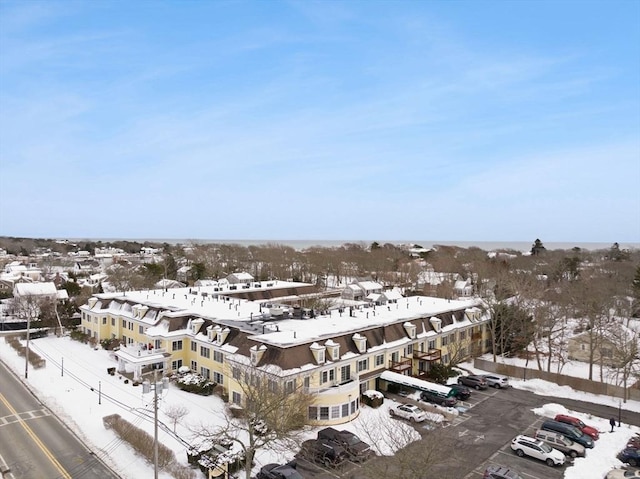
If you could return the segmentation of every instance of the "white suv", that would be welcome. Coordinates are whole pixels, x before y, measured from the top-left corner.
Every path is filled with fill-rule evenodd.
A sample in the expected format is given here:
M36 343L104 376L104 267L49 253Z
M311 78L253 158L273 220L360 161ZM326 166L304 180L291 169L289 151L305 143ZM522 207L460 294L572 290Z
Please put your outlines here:
M520 457L527 455L540 460L545 461L547 465L551 466L564 464L565 460L565 455L561 452L553 448L541 441L528 436L520 435L512 439L511 447L516 453Z
M399 417L410 420L412 422L424 422L427 416L423 410L416 406L412 404L400 404L396 406L389 409L390 415Z
M488 386L498 388L506 388L510 387L510 385L507 377L502 376L494 374L487 374L483 376Z

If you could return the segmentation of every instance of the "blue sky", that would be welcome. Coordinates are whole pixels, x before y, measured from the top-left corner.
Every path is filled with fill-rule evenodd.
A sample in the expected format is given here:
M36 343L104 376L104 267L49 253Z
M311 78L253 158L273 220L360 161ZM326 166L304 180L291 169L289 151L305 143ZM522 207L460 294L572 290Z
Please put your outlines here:
M36 237L105 238L412 240L606 242L640 243L640 1L318 1L2 1L0 5L0 235Z

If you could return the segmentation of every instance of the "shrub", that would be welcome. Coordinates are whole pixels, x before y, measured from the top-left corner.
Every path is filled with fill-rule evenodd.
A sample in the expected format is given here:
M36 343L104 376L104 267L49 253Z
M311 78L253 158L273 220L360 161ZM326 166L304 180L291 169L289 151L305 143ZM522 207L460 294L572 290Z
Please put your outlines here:
M70 334L71 339L85 343L85 344L89 342L90 336L88 333L84 333L81 331L76 329L76 330L71 331Z
M191 373L192 374L187 374L177 379L177 386L181 389L185 391L203 395L210 395L217 384L212 382L200 375Z

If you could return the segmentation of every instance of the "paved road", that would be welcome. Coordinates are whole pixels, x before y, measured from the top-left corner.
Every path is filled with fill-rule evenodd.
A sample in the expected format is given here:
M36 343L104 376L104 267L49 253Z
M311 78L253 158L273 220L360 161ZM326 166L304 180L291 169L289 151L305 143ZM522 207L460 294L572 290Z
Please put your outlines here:
M119 478L85 447L83 443L58 419L34 397L5 365L0 361L0 465L3 469L3 478L16 479L113 479Z

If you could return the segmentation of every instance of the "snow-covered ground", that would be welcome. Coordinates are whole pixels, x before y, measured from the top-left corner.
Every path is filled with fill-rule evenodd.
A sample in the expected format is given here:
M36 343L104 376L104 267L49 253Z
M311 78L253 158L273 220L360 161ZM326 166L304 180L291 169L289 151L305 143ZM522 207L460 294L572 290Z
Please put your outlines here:
M142 394L142 387L124 383L124 378L107 375L107 368L117 366L110 352L90 347L67 338L48 337L32 341L32 348L47 361L46 368L29 370L28 385L53 411L61 417L84 439L91 449L124 478L151 477L153 466L142 460L110 430L104 429L102 417L116 413L153 435L153 414L151 398ZM200 396L182 391L171 384L167 393L163 394L159 409L159 420L173 430L173 422L164 412L173 405L188 407L189 413L176 424L176 432L182 438L193 444L192 427L202 424L213 426L221 421L225 406L222 400L215 396ZM382 407L375 409L363 406L357 420L339 427L352 431L373 445L378 454L392 454L394 445L386 443L384 437L401 436L408 441L419 439L419 434L404 422L390 419L388 410L394 403L386 400ZM622 465L614 456L624 447L627 439L640 431L637 427L624 425L613 434L603 434L596 447L597 454L587 453L587 457L577 459L574 466L566 468L565 479L602 478L612 467ZM511 379L512 386L550 397L569 397L618 407L617 399L587 394L539 380L524 381ZM4 340L0 340L0 358L20 376L24 377L24 360ZM187 464L186 445L160 428L159 441L174 450L179 462ZM291 459L296 452L260 451L256 458L256 469L269 462L283 462ZM591 417L567 411L603 431L609 431L608 419ZM567 412L561 405L550 403L534 413L551 417L559 412ZM640 403L631 401L622 406L626 410L640 412ZM309 428L303 432L304 438L314 438L319 428ZM441 417L435 415L430 418L435 422L441 421ZM465 369L473 370L472 364L464 364ZM160 473L162 479L170 479L169 475ZM389 428L396 429L391 435Z

